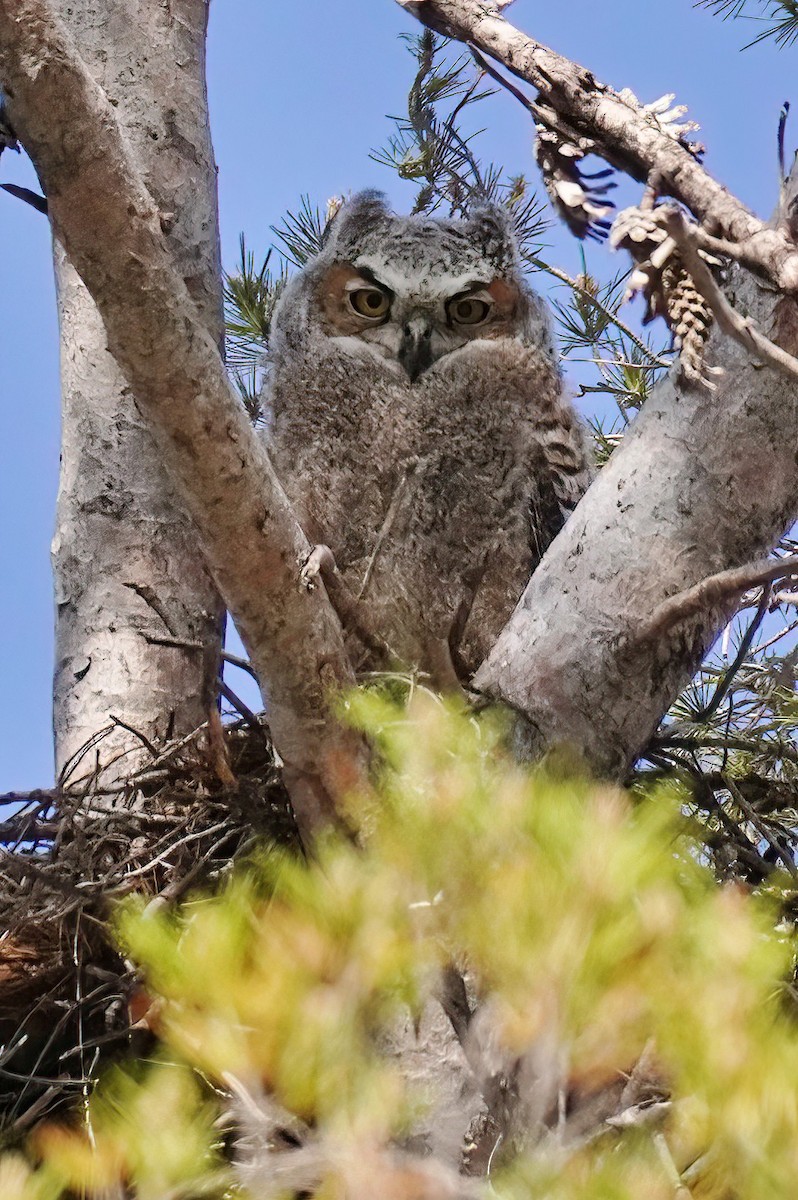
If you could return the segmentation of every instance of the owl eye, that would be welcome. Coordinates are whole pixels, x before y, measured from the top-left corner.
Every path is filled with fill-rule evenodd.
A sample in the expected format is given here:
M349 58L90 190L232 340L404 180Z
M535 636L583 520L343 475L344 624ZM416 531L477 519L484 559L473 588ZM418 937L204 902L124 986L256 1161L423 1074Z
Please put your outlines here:
M349 302L352 308L359 316L374 320L384 318L387 314L390 307L390 299L381 289L364 287L353 291L349 293Z
M451 301L448 307L449 316L456 322L463 325L476 325L485 321L491 311L491 305L485 301L474 297L465 297Z

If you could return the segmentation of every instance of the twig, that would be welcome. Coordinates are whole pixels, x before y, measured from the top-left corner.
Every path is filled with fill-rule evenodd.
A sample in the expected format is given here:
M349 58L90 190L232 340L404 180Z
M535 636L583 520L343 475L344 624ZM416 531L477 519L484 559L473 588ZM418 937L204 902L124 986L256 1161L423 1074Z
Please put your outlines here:
M145 875L155 867L166 861L169 855L178 849L225 830L227 826L227 819L211 827L202 829L189 834L177 841L170 843L165 850L151 859L140 867L127 871L124 876L125 882Z
M671 363L654 354L644 341L610 309L605 305L587 288L580 284L565 272L544 262L543 260L535 259L533 264L545 271L585 297L604 315L649 359L653 367L669 368ZM638 367L642 364L630 364Z
M716 687L712 697L708 704L695 716L694 723L706 723L717 711L728 692L735 677L747 655L755 635L768 611L772 590L772 584L766 584L755 615L745 632L734 660L724 673L722 678Z
M732 779L724 774L722 776L724 788L729 792L736 804L761 838L766 841L773 852L793 876L798 876L798 869L793 858L771 834L759 816L743 795Z
M670 736L666 733L662 736L652 739L651 745L655 749L680 749L693 752L703 750L735 750L764 757L769 753L775 758L782 759L798 765L798 751L782 743L777 744L766 740L758 741L737 736L731 737L725 736L709 737L698 734L694 736Z
M250 661L242 657L223 650L221 656L223 661L240 669L248 673L257 683L257 676L253 667Z
M706 578L692 587L665 600L632 636L632 644L640 644L659 637L681 622L727 602L736 595L740 595L750 588L779 579L798 575L798 554L779 560L768 560L720 572Z
M128 723L113 714L109 714L109 718L115 727L122 728L137 738L145 747L154 759L158 757L158 751L152 742L140 731Z
M793 621L772 637L760 644L756 648L756 652L760 653L776 643L789 633L794 631L798 626L798 621Z
M48 1107L58 1099L59 1095L57 1088L51 1085L42 1094L39 1098L35 1101L19 1116L12 1121L6 1132L12 1134L19 1134L29 1128L32 1123L45 1113Z
M223 679L219 678L217 684L220 693L243 717L247 725L257 732L261 738L268 743L268 738L263 726L258 717L234 691L225 683Z
M664 1134L658 1131L653 1134L653 1141L669 1181L674 1190L674 1200L690 1200L692 1193L689 1188L684 1185L682 1178L674 1161Z
M16 198L22 200L39 212L46 215L48 212L48 204L46 199L28 188L12 184L0 184L1 188Z
M709 305L719 326L726 334L739 342L747 351L794 380L798 380L798 359L775 344L758 330L750 318L743 317L730 305L698 251L697 245L681 211L673 206L665 206L657 210L658 221L677 245L686 268L697 288Z
M173 879L147 904L143 916L149 916L179 899L188 889L206 866L225 844L241 832L233 828L226 831L200 858L186 873Z
M22 843L49 840L55 837L61 828L60 822L56 820L43 821L33 814L21 814L0 824L0 843L6 844L13 843L15 847Z
M572 364L591 364L599 367L624 368L643 371L649 371L659 369L666 364L659 362L644 364L627 361L621 358L611 359L606 359L594 357L574 358L569 353L563 356L565 362ZM629 393L629 389L622 389L625 393Z
M371 554L367 562L362 582L355 598L359 602L365 597L379 553L392 528L401 502L407 489L408 484L409 472L405 472L396 487L384 520L378 534Z

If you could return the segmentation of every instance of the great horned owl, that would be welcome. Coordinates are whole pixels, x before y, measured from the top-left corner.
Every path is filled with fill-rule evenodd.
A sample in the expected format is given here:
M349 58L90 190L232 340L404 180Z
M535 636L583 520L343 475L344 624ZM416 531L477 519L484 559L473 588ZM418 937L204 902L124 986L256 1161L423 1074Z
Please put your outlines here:
M266 403L268 444L274 465L310 539L329 547L349 593L357 599L359 637L349 635L357 668L388 665L375 660L375 644L382 643L397 663L426 669L440 687L474 672L510 615L535 565L589 482L590 470L582 427L564 393L543 303L525 282L509 217L501 207L484 204L463 220L393 216L379 193L363 192L344 205L333 220L320 253L287 286L273 318Z

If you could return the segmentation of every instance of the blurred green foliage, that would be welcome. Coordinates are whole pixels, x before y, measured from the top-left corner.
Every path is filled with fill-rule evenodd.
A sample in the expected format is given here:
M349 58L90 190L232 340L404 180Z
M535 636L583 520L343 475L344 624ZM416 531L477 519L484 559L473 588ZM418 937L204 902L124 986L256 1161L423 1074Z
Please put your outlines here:
M320 842L313 862L266 850L241 866L217 896L196 896L172 911L132 900L117 913L117 932L124 950L139 963L153 1001L150 1020L163 1045L163 1061L134 1072L115 1071L90 1099L74 1128L47 1126L33 1140L34 1168L17 1156L0 1160L2 1200L57 1200L70 1194L98 1197L126 1194L145 1200L232 1194L218 1151L213 1092L265 1094L340 1151L322 1195L347 1196L346 1162L367 1160L409 1129L425 1098L410 1091L393 1060L380 1054L381 1036L407 1007L418 1014L447 963L466 965L479 997L489 997L503 1051L512 1058L552 1043L569 1088L596 1089L628 1072L651 1045L671 1100L658 1124L604 1129L567 1147L545 1138L503 1158L490 1180L492 1195L567 1200L655 1200L676 1195L743 1200L792 1200L798 1175L798 1031L786 1000L794 955L794 936L778 920L779 877L771 876L770 897L717 883L692 836L678 791L661 789L641 800L605 785L516 765L505 750L505 720L495 711L474 715L419 691L407 707L377 692L359 691L347 700L351 718L379 748L379 765L371 794L351 797L352 813L364 831L361 848L331 835Z

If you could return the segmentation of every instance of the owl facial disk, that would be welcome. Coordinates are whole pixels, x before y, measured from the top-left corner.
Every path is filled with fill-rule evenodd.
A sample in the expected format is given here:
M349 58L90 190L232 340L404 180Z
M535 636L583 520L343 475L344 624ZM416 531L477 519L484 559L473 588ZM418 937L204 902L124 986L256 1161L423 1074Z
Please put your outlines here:
M359 270L350 264L336 263L321 277L318 287L318 297L330 331L333 335L350 336L366 333L384 324L389 318L394 295L392 291L378 282L368 270Z
M478 284L475 289L469 289L452 297L446 304L446 313L448 322L454 327L466 327L470 329L486 324L492 316L494 301L487 289Z
M317 293L328 335L357 339L372 352L403 371L412 385L439 360L478 339L502 337L512 333L519 294L516 285L499 277L488 278L465 274L451 279L445 291L425 277L403 279L400 273L391 269L391 263L335 262L318 278Z

